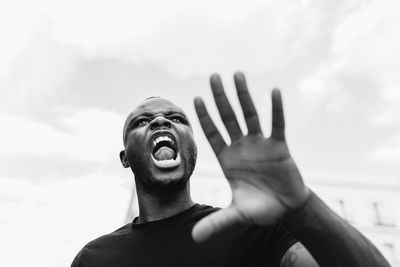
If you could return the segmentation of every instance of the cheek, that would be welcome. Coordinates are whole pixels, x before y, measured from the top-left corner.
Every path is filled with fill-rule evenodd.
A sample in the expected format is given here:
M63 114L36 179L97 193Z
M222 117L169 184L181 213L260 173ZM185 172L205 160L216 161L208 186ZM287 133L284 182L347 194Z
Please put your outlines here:
M127 140L126 144L125 149L126 150L128 159L132 159L143 158L143 157L146 153L146 143L144 142L145 138L143 136L133 133L132 133L127 136Z
M183 144L182 142L183 148L184 153L190 157L196 157L197 155L197 147L192 135L186 135Z

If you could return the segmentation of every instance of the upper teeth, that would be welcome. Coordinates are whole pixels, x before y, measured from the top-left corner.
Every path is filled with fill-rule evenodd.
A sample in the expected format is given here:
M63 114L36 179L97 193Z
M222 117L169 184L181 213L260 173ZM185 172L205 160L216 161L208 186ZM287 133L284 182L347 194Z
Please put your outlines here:
M153 142L153 146L155 147L159 142L164 141L169 141L167 142L173 143L172 139L170 137L166 136L160 136L156 138Z

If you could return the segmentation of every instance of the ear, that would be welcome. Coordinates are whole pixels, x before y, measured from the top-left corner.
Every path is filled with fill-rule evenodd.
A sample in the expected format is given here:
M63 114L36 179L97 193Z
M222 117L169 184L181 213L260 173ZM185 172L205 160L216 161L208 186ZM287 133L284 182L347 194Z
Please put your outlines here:
M122 165L124 168L128 168L130 167L129 162L128 162L125 154L125 150L122 150L120 153L120 160L122 164Z

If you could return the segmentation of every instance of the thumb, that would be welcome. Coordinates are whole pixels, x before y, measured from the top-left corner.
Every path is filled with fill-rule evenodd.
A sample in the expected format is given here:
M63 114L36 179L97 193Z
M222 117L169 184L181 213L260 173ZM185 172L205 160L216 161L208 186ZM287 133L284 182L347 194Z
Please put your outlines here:
M214 234L238 222L244 221L240 213L234 206L230 205L229 207L222 209L211 214L202 219L193 227L192 234L193 239L197 242L201 242L206 240Z

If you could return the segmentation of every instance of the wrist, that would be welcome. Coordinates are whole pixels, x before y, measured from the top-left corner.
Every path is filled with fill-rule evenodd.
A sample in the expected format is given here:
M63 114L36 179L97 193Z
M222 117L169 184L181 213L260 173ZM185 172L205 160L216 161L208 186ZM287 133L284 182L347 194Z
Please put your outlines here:
M307 204L311 196L311 190L306 186L302 184L302 188L301 189L294 192L287 193L288 196L287 196L285 200L282 200L283 205L287 208L285 214L287 215L300 210Z
M320 200L312 190L306 187L306 191L304 199L302 202L298 202L298 205L293 207L289 207L286 212L282 219L282 223L287 226L293 226L294 223L297 226L304 224L307 224L309 220L314 220L313 218L318 211L322 209L327 208L324 203Z

